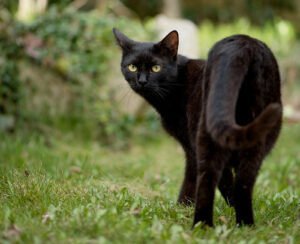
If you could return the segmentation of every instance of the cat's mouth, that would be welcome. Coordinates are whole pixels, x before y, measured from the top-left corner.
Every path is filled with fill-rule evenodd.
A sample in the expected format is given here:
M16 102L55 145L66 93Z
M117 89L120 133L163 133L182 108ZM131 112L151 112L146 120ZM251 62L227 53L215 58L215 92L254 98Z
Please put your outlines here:
M148 98L152 100L155 99L163 100L165 99L167 95L167 91L159 88L158 87L148 86L141 87L143 86L139 87L136 87L134 88L135 92L148 99Z
M134 85L132 86L131 86L134 91L139 94L145 97L149 96L153 96L155 93L155 88L151 86L145 85L147 86Z
M139 91L144 91L149 90L150 86L148 84L142 85L141 85L137 82L129 82L130 85L132 89L138 92Z
M133 88L136 92L141 93L147 93L147 94L152 92L153 88L146 86L134 86Z
M129 82L130 85L133 90L137 93L144 97L149 97L153 98L157 97L164 98L167 94L167 90L161 87L155 86L154 84L150 84L140 85L138 83L134 82L135 83Z

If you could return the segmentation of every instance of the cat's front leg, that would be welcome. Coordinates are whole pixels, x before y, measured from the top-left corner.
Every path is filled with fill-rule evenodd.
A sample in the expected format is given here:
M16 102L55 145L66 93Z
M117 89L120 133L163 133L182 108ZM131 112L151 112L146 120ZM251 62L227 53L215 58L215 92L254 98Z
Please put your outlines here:
M197 171L196 158L194 153L190 151L186 150L186 164L184 180L183 181L178 199L178 204L190 205L194 204L195 200L196 186L197 175Z
M193 227L199 222L205 223L204 224L213 227L213 207L215 192L219 180L221 176L221 171L207 168L204 167L198 171L197 182L196 202L194 218ZM202 164L211 164L207 161Z

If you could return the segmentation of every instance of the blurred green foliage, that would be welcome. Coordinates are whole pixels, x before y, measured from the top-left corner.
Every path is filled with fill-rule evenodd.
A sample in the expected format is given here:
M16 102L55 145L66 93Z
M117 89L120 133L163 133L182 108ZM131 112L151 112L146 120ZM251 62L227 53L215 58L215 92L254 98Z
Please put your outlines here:
M180 5L183 17L191 20L197 23L200 23L204 20L209 20L215 23L228 23L240 19L241 17L246 18L252 23L259 25L263 25L267 22L273 21L284 12L287 13L294 13L296 0L263 0L265 1L257 0L215 0L181 0ZM154 0L150 1L146 0L142 0L138 1L134 0L121 0L127 7L131 9L142 19L153 17L162 11L163 0Z
M188 18L198 23L202 23L200 22L208 19L215 23L226 23L234 21L242 17L248 19L252 24L263 25L267 22L273 21L283 12L293 12L295 3L295 0L263 0L265 1L257 0L225 0L221 1L217 0L203 0L199 1L191 0L182 1L183 11L183 15Z
M134 11L136 15L143 19L147 18L152 17L160 13L162 7L163 1L161 0L150 0L152 1L142 0L138 1L132 0L121 0L128 8Z
M217 25L209 21L203 22L199 27L199 35L200 57L206 57L210 48L218 41L228 36L236 34L245 34L258 39L266 43L275 54L278 58L284 58L290 56L292 51L291 47L296 41L296 34L295 30L292 25L288 22L283 20L277 20L272 23L268 23L260 27L255 26L250 23L247 19L240 19L229 24L219 24Z
M17 65L16 60L18 60L22 54L21 47L17 34L18 25L14 25L13 19L11 17L7 12L1 11L0 18L0 77L0 114L19 114L18 106L20 98L20 80L18 74L18 69Z
M18 5L18 0L0 0L0 10L6 9L7 10L12 13L15 13L17 11Z
M62 116L64 123L71 123L80 131L95 138L101 138L102 143L112 144L116 141L126 144L126 141L114 139L128 137L132 131L130 126L136 122L135 118L121 111L118 102L114 97L114 92L107 83L107 76L110 71L112 61L116 58L119 51L112 34L112 27L120 28L130 35L134 36L138 39L151 39L151 36L139 22L129 20L125 18L116 18L108 15L104 16L94 12L77 12L70 10L61 12L52 7L47 13L27 24L19 23L11 18L7 12L0 16L8 16L1 21L0 28L5 35L1 34L0 59L2 63L0 71L1 78L0 93L1 97L0 104L0 113L7 113L19 111L18 118L22 120L25 116L32 123L45 122L53 124ZM18 62L22 60L56 73L68 84L71 94L71 104L64 115L52 114L46 109L40 114L23 107L23 103L15 103L20 95L20 84L25 90L31 88L20 82ZM23 97L24 101L31 98Z
M20 81L18 77L18 73L17 64L14 62L10 60L3 58L0 62L0 75L1 79L0 90L0 113L11 114L15 114L17 111L18 104L19 98L19 91Z
M49 3L50 7L53 6L54 6L59 9L63 9L69 6L69 3L70 5L73 1L74 3L74 0L50 0Z

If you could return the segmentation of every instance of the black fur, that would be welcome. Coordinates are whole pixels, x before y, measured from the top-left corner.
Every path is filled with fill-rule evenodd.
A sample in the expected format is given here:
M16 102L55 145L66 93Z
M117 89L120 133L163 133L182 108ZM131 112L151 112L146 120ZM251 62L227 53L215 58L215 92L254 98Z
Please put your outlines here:
M178 35L176 31L171 32L160 43L149 43L133 41L114 28L115 38L123 51L121 66L122 72L132 89L146 99L160 114L163 126L170 135L180 142L186 154L186 167L184 179L178 200L181 204L195 204L194 225L200 221L213 227L213 205L216 186L218 187L227 204L235 208L237 224L253 225L252 196L253 189L258 172L262 162L273 146L279 134L282 118L282 110L280 88L280 78L277 63L269 48L262 42L245 35L237 35L226 38L215 44L208 56L208 60L192 60L177 54L178 42ZM151 67L156 64L161 65L161 72L151 72ZM137 66L137 72L131 72L128 68L129 63ZM140 85L141 78L145 85Z

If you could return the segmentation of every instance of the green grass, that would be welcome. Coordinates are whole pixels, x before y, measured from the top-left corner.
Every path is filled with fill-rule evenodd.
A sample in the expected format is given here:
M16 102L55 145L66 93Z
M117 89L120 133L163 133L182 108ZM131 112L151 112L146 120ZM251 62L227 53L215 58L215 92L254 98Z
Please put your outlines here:
M214 219L216 227L203 229L199 226L190 231L193 213L193 208L177 206L176 201L184 170L184 156L179 146L171 139L164 135L155 139L147 140L139 138L133 140L133 146L127 151L112 151L101 147L95 142L77 141L70 135L55 133L49 138L42 136L0 135L0 243L289 243L300 244L300 178L300 126L286 125L283 129L280 139L276 147L264 163L257 181L254 197L254 204L256 223L256 228L236 228L234 210L226 205L217 191L214 212Z

